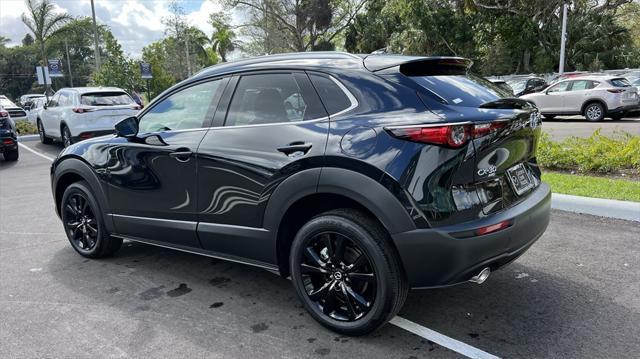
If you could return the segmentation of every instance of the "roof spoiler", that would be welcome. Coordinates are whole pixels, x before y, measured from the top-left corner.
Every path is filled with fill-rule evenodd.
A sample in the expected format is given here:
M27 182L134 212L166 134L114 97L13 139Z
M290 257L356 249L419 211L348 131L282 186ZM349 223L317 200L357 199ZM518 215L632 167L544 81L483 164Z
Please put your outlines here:
M458 57L425 57L413 56L391 55L368 55L363 60L364 66L370 71L375 72L399 66L399 71L408 76L450 75L465 74L474 62L469 59Z

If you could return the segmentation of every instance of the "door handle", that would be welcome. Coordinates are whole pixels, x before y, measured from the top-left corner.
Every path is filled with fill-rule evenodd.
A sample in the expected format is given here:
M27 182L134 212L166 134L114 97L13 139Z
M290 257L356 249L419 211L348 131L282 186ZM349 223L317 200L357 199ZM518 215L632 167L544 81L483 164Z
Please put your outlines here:
M180 148L168 154L170 155L168 156L172 157L181 162L187 162L190 158L192 154L191 150L187 148Z
M310 143L306 143L301 141L297 141L289 144L285 146L277 148L278 151L288 155L288 156L298 152L303 152L301 153L305 154L312 148L312 144Z

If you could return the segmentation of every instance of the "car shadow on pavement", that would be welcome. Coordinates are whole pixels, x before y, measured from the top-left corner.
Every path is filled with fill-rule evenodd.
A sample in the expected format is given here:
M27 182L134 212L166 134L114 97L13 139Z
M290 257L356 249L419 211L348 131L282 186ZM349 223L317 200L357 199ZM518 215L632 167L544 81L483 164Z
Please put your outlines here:
M69 297L89 297L88 302L103 308L89 315L106 329L114 325L107 323L119 319L119 327L133 326L130 334L113 337L120 348L135 357L137 353L148 353L151 347L172 343L187 343L205 353L217 353L224 357L246 356L248 343L254 348L256 357L360 357L365 353L372 358L407 358L420 352L439 353L441 357L458 357L454 353L391 325L387 325L369 336L356 338L341 336L322 327L310 317L300 303L289 281L263 269L133 242L125 242L122 249L111 257L98 260L85 259L74 252L70 246L55 253L46 268ZM171 348L167 348L159 356L172 357ZM166 333L171 333L171 338L165 338Z
M0 158L0 164L0 169L7 169L13 167L17 165L19 160L17 161L7 161L3 159L5 158ZM1 154L0 154L0 157L4 156Z

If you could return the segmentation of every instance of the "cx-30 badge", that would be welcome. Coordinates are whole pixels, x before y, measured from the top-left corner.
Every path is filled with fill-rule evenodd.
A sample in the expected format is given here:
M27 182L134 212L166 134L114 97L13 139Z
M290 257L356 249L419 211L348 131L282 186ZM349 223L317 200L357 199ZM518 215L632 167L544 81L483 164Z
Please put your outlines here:
M497 167L493 165L489 165L489 166L478 169L477 174L480 176L490 176L495 174L497 169Z

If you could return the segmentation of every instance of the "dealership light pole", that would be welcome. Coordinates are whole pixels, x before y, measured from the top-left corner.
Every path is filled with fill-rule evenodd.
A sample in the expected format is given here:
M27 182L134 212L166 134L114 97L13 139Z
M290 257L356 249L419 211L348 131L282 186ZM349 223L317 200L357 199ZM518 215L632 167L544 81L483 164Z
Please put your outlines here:
M561 41L560 58L559 70L559 74L564 74L565 58L565 49L567 33L566 32L567 21L568 7L568 3L566 0L563 5L562 29Z
M98 34L96 21L95 12L94 0L91 0L91 5L93 22L94 42L95 42L94 47L95 55L96 71L100 71L100 56L99 51Z

